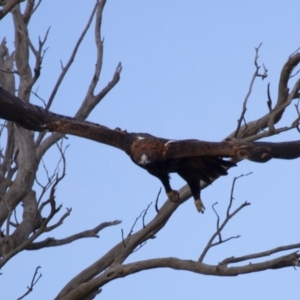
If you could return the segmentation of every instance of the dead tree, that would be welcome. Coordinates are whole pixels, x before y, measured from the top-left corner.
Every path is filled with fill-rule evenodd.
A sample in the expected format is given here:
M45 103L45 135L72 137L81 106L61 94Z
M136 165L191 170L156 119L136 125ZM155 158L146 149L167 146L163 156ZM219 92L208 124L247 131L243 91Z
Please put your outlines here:
M96 237L101 230L107 227L119 224L120 220L104 221L94 228L60 240L50 237L36 243L38 238L62 225L63 220L71 214L71 208L61 214L61 206L56 205L55 194L56 188L65 175L65 148L62 143L65 132L49 134L42 131L36 135L21 126L25 123L4 122L1 127L2 139L6 138L5 149L1 149L0 180L0 221L2 229L0 240L0 265L2 269L15 255L24 250L36 250L52 246L61 246L86 237ZM298 243L244 256L224 258L220 263L213 265L204 264L204 259L210 249L235 237L223 238L222 233L225 226L238 212L250 204L246 202L235 209L232 208L232 194L225 218L222 222L217 214L217 228L211 237L198 260L185 260L173 257L157 258L129 263L123 263L132 253L159 234L176 210L192 196L189 187L185 186L179 191L180 201L175 204L167 200L159 209L156 201L156 215L149 223L144 220L150 206L148 206L135 221L141 219L143 224L140 230L133 232L133 228L126 237L122 231L122 239L104 255L69 281L59 293L55 299L91 299L101 292L102 288L112 280L150 269L163 268L191 271L199 274L221 276L233 276L265 270L299 266L299 255L297 251L300 247ZM10 11L15 25L15 50L10 52L6 45L5 37L0 44L0 82L2 88L28 104L33 93L38 97L33 88L40 77L48 31L38 45L34 45L28 31L28 24L41 3L29 0L25 2L24 10L20 6L20 1L9 0L0 2L2 9L0 13L0 19L7 17ZM290 130L299 130L300 112L296 102L296 118L287 126L279 127L275 126L281 119L287 107L291 106L299 97L300 87L300 78L289 90L288 85L292 76L299 76L293 72L300 62L300 52L292 53L282 68L278 89L278 95L274 104L268 91L268 104L269 112L256 120L245 122L247 102L256 78L267 78L267 69L258 65L258 46L255 56L255 71L243 104L243 109L235 130L223 140L233 140L241 144L246 144ZM119 81L122 65L118 63L111 80L99 93L95 92L101 70L103 55L103 41L101 37L101 23L105 0L96 2L85 28L82 32L66 65L62 67L61 73L43 109L48 112L62 83L93 20L95 20L95 40L97 55L95 70L82 103L74 117L83 122L91 112ZM44 155L52 147L57 147L61 155L62 172L58 167L53 174L48 174L48 183L42 187L42 192L39 196L35 191L35 184L37 169ZM285 146L288 158L299 157L299 140ZM20 299L31 291L38 280L37 269L28 290ZM14 212L18 209L23 211L22 219L18 222L14 221ZM271 254L278 254L275 258L267 259L263 262L255 263L255 259L269 256ZM34 56L35 62L33 66L29 64L29 53ZM288 254L280 255L281 251L292 250ZM53 223L53 217L59 215L59 220ZM237 262L246 262L242 265L234 266ZM235 157L235 163L244 157ZM201 187L205 188L207 184L201 182ZM46 200L45 197L47 190L49 195Z

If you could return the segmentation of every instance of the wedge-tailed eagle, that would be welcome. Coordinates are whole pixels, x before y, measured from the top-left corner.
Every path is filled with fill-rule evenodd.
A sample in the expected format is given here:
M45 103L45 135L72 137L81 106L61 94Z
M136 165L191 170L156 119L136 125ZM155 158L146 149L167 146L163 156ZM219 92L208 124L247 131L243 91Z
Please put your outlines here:
M236 164L223 158L230 158L247 159L258 162L265 162L272 158L279 158L292 159L300 156L300 141L280 143L257 142L249 143L241 143L237 141L209 142L191 139L187 140L173 140L160 138L144 133L131 133L118 129L113 130L101 125L56 114L39 107L23 101L0 87L0 118L15 122L26 129L41 132L55 132L83 137L118 148L126 152L134 163L159 179L163 185L169 199L174 202L179 200L179 193L171 188L169 174L176 173L184 179L190 188L197 210L204 213L204 206L200 197L200 180L210 184L214 178L227 174L227 169Z

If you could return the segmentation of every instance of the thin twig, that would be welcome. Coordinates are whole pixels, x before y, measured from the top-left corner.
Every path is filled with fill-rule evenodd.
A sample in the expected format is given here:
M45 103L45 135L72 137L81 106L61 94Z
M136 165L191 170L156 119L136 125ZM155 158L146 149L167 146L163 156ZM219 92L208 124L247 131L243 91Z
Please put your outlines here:
M217 203L219 202L215 202L212 206L212 208L215 213L217 217L216 228L217 226L217 231L219 230L220 226L219 227L220 222L220 218L218 213L217 212L215 208L215 205L219 204ZM222 239L220 231L218 234L219 238L219 241L223 240Z
M299 106L300 100L299 98L297 104L295 104L295 108L297 113L297 117L293 123L292 124L293 127L294 125L299 133L300 131L299 125L300 121L300 115Z
M48 110L51 106L57 92L62 82L72 63L73 62L78 50L81 43L91 24L98 7L99 1L97 1L91 14L87 23L78 40L65 67L63 69L53 89L48 101L47 105L45 109Z
M227 210L227 214L226 212L227 218L230 214L230 212L232 205L232 203L234 199L233 192L234 194L235 185L236 181L242 177L245 177L250 175L254 172L250 172L246 174L241 174L240 176L234 177L232 184L229 203Z
M290 78L292 78L299 74L300 70L299 68L295 73L290 75Z
M124 237L124 233L123 229L121 229L122 243L123 241L124 248L126 248L126 245Z
M35 92L31 90L31 93L36 97L43 103L44 107L46 107L46 102L43 98L38 95L38 87Z
M291 58L297 54L298 54L298 52L300 49L300 47L298 47L294 52L289 55L289 58Z
M38 250L42 248L49 247L54 247L68 244L80 239L93 237L94 238L99 238L99 232L105 228L107 227L116 225L121 223L120 219L115 221L109 222L104 222L92 229L83 231L65 238L61 239L47 238L45 240L38 242L32 243L25 249L28 250Z
M31 283L29 287L27 287L28 290L20 297L15 300L20 300L24 298L30 293L33 291L33 288L37 283L42 276L41 272L38 276L38 271L41 267L39 266L37 267L36 267L33 277L31 281Z
M148 210L152 204L152 201L147 207L144 212L143 217L142 215L143 228L145 228L146 227L145 222L145 217L147 213Z
M272 110L272 101L270 93L270 83L268 83L267 88L267 96L268 98L267 105L270 113Z
M270 250L265 251L252 254L239 257L235 257L233 256L225 259L218 264L220 265L227 265L232 263L236 263L252 259L254 259L269 256L276 253L288 250L295 249L299 249L300 247L300 243L295 243L297 244L293 244L285 246L281 246L274 248Z
M230 213L230 211L232 206L233 198L234 200L233 194L236 180L244 176L248 176L252 173L250 173L243 175L243 174L239 176L234 178L232 185L231 191L230 198L226 214L226 217L220 226L220 219L218 214L215 209L215 205L218 203L213 203L212 207L217 217L217 229L208 242L201 254L198 260L199 262L203 262L205 256L209 250L211 248L218 245L226 242L232 239L241 237L239 235L230 237L226 239L222 239L222 237L221 233L231 218L233 218L240 210L246 206L250 205L250 203L246 202L245 202L238 207L233 213ZM217 236L219 237L219 241L214 243L214 241Z
M258 55L260 47L261 47L262 43L261 42L259 46L255 48L255 55L254 64L256 69L254 73L250 82L249 88L247 93L244 99L243 103L243 107L241 115L238 121L237 127L234 136L234 138L237 138L241 125L243 119L247 110L247 103L252 92L252 90L255 80L257 77L261 77L262 79L266 78L267 74L267 70L263 64L264 72L263 74L259 74L259 71L260 67L257 62L259 55Z
M63 224L63 221L69 216L70 216L72 209L73 208L66 208L66 210L65 214L64 214L60 217L59 221L55 223L55 224L45 228L44 231L44 232L48 232L51 231L56 228ZM62 205L61 205L56 209L55 213L56 213L61 209Z
M162 189L161 190L161 186L160 188L156 198L155 205L155 209L157 213L159 213L158 204L160 194Z
M142 216L142 214L143 214L145 210L143 210L140 214L135 220L131 228L129 233L128 233L127 237L131 235L133 232L133 230L137 222Z
M144 246L146 245L147 241L145 241L141 243L137 248L132 251L133 253L138 251L139 250Z

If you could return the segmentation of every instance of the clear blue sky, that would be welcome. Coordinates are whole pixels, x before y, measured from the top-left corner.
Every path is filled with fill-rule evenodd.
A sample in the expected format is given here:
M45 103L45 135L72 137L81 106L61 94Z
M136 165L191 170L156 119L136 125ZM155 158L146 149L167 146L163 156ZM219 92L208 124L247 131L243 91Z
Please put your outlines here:
M270 73L266 81L257 80L253 94L249 102L246 120L252 120L267 112L267 83L271 82L271 95L276 101L277 85L281 69L288 56L300 46L299 23L299 1L160 1L118 1L108 0L103 17L102 33L105 39L104 62L98 91L109 81L119 61L123 64L121 81L90 116L89 120L114 128L120 127L129 131L146 132L163 137L180 139L187 138L220 141L235 129L254 68L254 48L263 42L259 62L265 64ZM36 266L40 265L43 276L27 299L52 299L71 278L94 261L121 240L121 228L128 233L136 217L156 196L161 185L159 181L131 163L127 156L118 150L86 140L68 136L67 176L57 189L56 202L73 209L71 216L54 232L49 233L50 237L62 238L83 230L92 228L101 222L119 219L123 221L119 226L111 227L100 233L101 239L85 239L66 246L19 254L5 266L0 277L1 293L7 299L15 299L26 290ZM218 201L217 211L224 217L230 194L231 182L235 176L252 171L252 175L237 182L234 206L247 200L252 203L231 221L224 232L224 238L240 234L241 238L233 240L211 250L204 261L209 264L215 264L229 256L239 256L267 250L278 246L299 242L299 160L291 161L272 161L263 165L247 162L243 162L226 177L217 181L202 193L207 208L204 215L196 213L192 199L181 206L158 236L129 258L127 262L150 258L175 256L196 261L216 227L216 220L210 205ZM276 299L299 299L299 272L290 268L229 278L209 277L186 272L163 269L143 272L113 282L104 287L99 299ZM37 45L38 39L51 26L41 77L36 85L42 98L48 98L60 72L60 60L65 63L90 14L94 1L44 1L35 15L30 26L32 42ZM92 31L90 31L74 62L71 70L56 98L52 111L73 116L84 97L95 63L95 50ZM12 18L8 16L0 24L0 39L6 36L9 48L13 50ZM46 154L45 163L50 170L55 167L58 157L57 149ZM297 131L271 138L275 141L300 139ZM173 174L172 187L179 188L183 185L183 181ZM295 117L295 112L291 109L285 121L289 124ZM155 215L154 207L150 208L147 220ZM45 180L42 167L39 176ZM138 223L136 230L143 225Z

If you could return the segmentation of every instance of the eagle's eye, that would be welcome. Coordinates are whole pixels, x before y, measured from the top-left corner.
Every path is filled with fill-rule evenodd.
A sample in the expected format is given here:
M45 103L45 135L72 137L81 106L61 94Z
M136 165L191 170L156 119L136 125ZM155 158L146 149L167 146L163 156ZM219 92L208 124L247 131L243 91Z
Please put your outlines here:
M140 155L138 159L138 164L145 165L151 163L151 155L149 154L144 153Z

